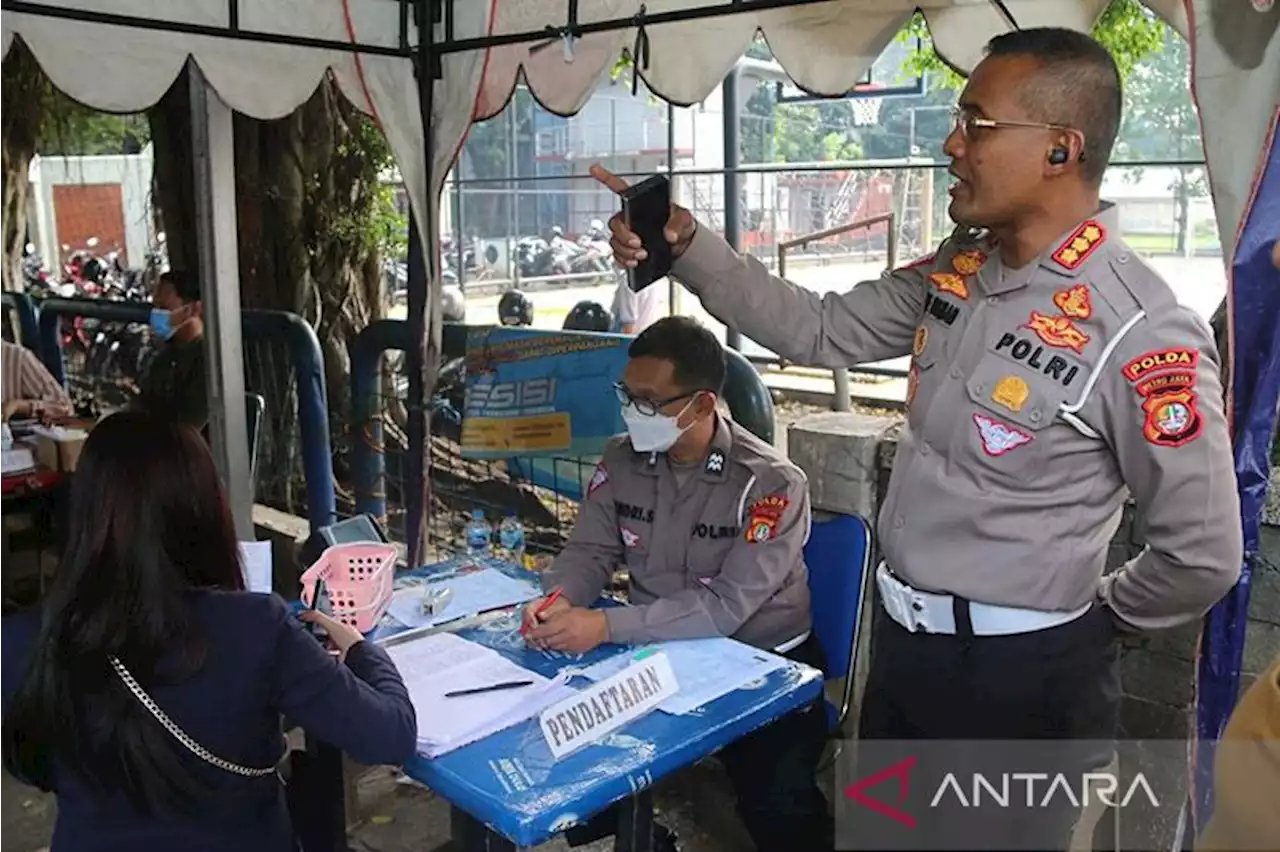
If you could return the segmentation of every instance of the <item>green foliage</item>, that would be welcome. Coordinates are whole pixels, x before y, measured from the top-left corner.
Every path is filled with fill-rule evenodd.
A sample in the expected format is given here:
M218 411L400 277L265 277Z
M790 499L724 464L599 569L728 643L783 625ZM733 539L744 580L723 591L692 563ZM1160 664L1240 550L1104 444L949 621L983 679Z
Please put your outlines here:
M336 212L330 224L339 239L352 241L379 251L383 257L400 258L407 256L407 238L408 218L397 205L396 185L392 179L396 166L393 154L382 130L364 113L353 110L348 134L338 145L335 154L346 163L359 163L360 173L356 185L375 186L367 208L348 207ZM324 176L314 175L311 180L321 181Z
M1173 29L1167 29L1158 47L1135 67L1126 80L1124 113L1117 153L1119 159L1200 159L1202 155L1199 123L1189 87L1189 46Z
M115 114L96 111L68 98L48 85L48 102L38 153L47 156L85 156L136 153L146 146L150 138L150 129L145 114Z
M1116 62L1122 79L1128 79L1138 63L1151 54L1159 51L1166 38L1167 26L1137 0L1112 0L1092 29L1093 36L1109 50ZM917 13L896 37L898 41L913 48L907 63L907 70L914 75L930 74L941 84L958 90L964 86L964 78L944 62L933 49L930 34L924 17Z

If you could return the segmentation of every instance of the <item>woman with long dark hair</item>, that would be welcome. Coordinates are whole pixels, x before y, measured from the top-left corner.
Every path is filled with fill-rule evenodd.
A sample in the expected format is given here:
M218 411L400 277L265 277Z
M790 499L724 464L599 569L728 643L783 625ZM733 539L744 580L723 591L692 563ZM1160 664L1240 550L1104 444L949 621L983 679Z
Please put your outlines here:
M407 692L388 655L353 629L315 612L303 616L324 626L342 658L336 661L275 595L245 593L237 542L222 486L207 446L194 429L145 413L119 413L100 422L86 441L71 488L69 529L65 552L39 617L7 617L3 624L3 764L16 777L57 795L58 811L52 850L218 850L282 852L296 848L281 782L274 770L284 751L281 714L365 764L400 764L415 752L416 720Z

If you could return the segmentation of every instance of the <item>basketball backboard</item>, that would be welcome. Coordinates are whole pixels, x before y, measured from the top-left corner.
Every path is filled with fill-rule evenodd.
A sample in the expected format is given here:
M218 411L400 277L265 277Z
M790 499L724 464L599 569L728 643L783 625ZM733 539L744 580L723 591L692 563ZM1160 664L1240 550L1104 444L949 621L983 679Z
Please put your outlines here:
M856 85L844 97L855 99L897 97L921 95L926 91L924 76L916 76L905 70L905 63L912 50L910 46L894 41L889 44ZM790 82L778 81L775 85L775 98L777 103L806 103L830 99L825 97L809 94Z

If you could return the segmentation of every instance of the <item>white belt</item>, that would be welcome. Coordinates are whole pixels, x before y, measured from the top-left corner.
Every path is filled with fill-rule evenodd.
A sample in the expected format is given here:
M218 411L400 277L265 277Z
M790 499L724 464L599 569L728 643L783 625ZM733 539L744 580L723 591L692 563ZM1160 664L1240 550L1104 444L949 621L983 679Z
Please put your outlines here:
M784 654L796 648L809 638L811 631L806 631L798 636L781 644L773 649L773 652L777 654Z
M956 635L954 596L917 590L900 580L881 562L877 569L876 576L883 606L891 618L908 631L950 635ZM1058 626L1073 621L1088 612L1092 603L1071 611L1045 611L969 602L969 614L974 636L1010 635L1033 632Z

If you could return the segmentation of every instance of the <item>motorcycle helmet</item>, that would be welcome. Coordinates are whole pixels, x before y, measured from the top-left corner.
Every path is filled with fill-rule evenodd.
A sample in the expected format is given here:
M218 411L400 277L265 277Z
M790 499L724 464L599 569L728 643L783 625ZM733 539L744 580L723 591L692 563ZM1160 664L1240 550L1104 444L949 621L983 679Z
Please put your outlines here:
M551 228L551 233L552 237L563 237L563 228L557 225Z
M531 326L533 319L533 306L529 298L519 290L513 289L507 291L501 296L498 306L498 313L501 326Z
M442 301L442 321L460 323L465 321L465 298L460 287L446 284L443 288Z
M609 332L613 324L612 314L599 303L587 300L583 300L576 304L568 314L563 325L563 330L570 330L600 332Z
M81 267L81 276L83 280L97 284L101 284L105 278L107 268L105 263L99 259L91 256L84 260Z

